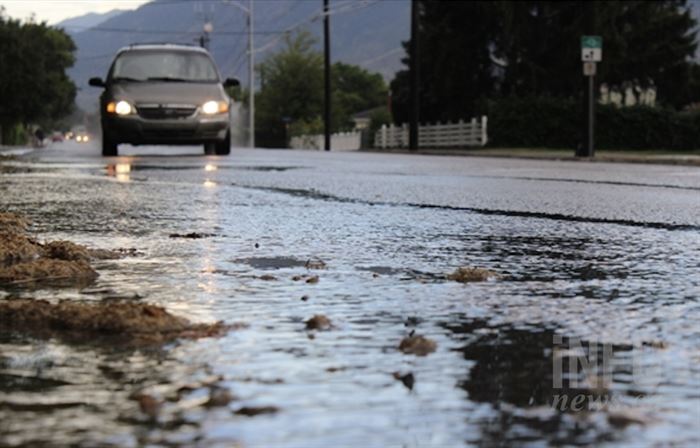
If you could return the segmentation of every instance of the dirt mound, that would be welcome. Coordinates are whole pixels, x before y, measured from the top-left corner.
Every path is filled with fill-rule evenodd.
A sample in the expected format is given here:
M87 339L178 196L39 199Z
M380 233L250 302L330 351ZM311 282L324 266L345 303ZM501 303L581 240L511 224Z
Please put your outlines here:
M499 278L499 275L495 272L483 268L473 267L460 267L451 274L447 276L447 279L463 283L487 281L492 278Z
M22 299L0 301L0 320L6 328L41 336L61 336L83 340L90 340L94 337L109 337L135 343L161 343L180 338L193 339L220 336L237 326L225 325L221 322L210 324L193 324L184 318L172 315L163 308L158 306L140 303L126 302L90 303L68 301L62 301L56 304L43 300Z
M432 340L420 335L411 335L402 340L399 346L399 350L406 354L412 354L418 356L425 356L435 351L438 345Z
M0 283L6 283L16 285L28 284L41 282L62 283L66 282L79 284L88 283L97 278L98 274L85 260L75 260L71 261L58 259L40 258L32 261L23 262L0 268Z
M93 259L114 259L135 254L133 249L112 251L103 249L93 250L81 245L68 241L54 241L43 244L30 237L27 232L29 223L27 219L11 213L0 213L0 285L5 284L13 286L24 286L48 283L63 286L74 284L84 285L92 282L98 275L89 262Z
M11 213L0 213L0 232L10 232L21 233L25 232L30 222L25 218L15 214Z
M90 255L88 249L84 246L67 241L55 241L47 243L43 247L45 256L48 258L70 261L76 261L81 260L86 261L90 259Z

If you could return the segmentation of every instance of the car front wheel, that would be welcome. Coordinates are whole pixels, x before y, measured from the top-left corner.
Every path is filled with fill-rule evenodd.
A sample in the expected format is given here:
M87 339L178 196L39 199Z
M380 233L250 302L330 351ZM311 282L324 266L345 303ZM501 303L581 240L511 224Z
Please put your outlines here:
M210 142L204 144L204 151L205 155L230 155L231 137L228 131L224 140L220 142Z
M106 132L103 131L102 142L102 156L118 156L118 150L116 141Z
M230 130L226 135L225 139L221 142L216 143L215 150L217 155L229 155L230 153L231 143L231 139Z

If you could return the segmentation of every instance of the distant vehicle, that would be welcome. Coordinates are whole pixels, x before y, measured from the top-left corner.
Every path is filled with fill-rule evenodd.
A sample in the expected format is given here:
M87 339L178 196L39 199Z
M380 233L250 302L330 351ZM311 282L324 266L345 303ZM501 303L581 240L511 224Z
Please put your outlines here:
M86 143L90 141L90 138L88 134L86 133L77 133L75 137L75 141L79 143Z
M52 142L63 142L64 138L63 134L60 132L53 132L51 138Z
M72 133L74 138L76 142L81 143L86 143L90 141L90 138L88 134L87 129L83 126L77 126L73 128Z
M239 85L236 79L227 79L222 83L220 75L210 54L203 48L172 44L145 44L126 47L118 51L104 81L100 78L90 78L89 85L104 88L100 101L102 132L102 156L116 156L119 143L139 144L203 144L205 154L226 155L230 153L230 113L232 101L223 88Z

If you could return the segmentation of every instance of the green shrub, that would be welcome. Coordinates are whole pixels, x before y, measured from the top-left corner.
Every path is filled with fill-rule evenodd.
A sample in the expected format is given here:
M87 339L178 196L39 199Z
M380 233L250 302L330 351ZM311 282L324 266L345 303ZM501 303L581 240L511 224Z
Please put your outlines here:
M580 101L547 97L513 97L494 101L489 104L489 145L496 147L526 147L575 148L581 139L584 116ZM642 150L646 149L693 150L700 148L700 112L680 112L668 109L644 106L621 107L596 104L596 124L595 147L599 149L629 149Z

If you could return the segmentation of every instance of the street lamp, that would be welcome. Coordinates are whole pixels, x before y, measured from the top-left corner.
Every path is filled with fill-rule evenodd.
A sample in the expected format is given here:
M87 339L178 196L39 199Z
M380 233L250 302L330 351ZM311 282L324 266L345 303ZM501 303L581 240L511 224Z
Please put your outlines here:
M248 22L248 48L249 70L249 148L255 148L255 108L254 87L255 89L254 66L253 37L254 16L253 11L253 0L249 0L247 8L238 2L230 1L224 2L238 8L247 14Z

